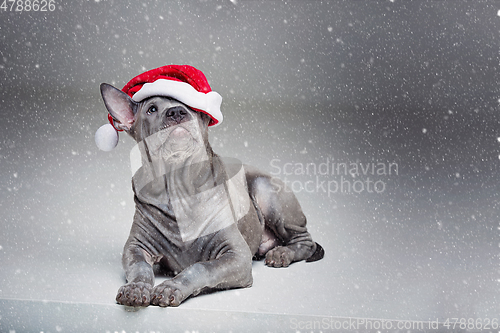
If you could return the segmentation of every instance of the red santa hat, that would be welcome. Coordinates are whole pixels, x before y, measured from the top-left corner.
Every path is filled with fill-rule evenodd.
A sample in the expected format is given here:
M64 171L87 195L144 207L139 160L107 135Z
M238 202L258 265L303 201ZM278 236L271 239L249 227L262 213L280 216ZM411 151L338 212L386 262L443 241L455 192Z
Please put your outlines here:
M143 73L133 78L123 87L122 91L128 95L134 102L139 102L150 97L159 96L171 97L185 104L196 111L205 113L211 117L209 126L217 126L224 120L220 109L222 98L218 93L212 90L204 74L196 68L188 65L167 65ZM96 132L96 144L103 150L109 151L115 147L118 141L118 135L110 130L109 125L105 125ZM115 130L112 117L108 113L108 120Z

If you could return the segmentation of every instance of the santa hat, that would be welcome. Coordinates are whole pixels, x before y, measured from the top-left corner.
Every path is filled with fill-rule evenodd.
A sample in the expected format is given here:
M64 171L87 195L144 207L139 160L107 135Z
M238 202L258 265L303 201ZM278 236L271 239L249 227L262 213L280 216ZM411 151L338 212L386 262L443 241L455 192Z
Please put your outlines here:
M135 102L139 102L150 97L157 96L171 97L185 104L196 111L205 113L210 116L209 126L217 126L224 120L220 109L222 98L218 93L212 90L204 74L196 68L186 65L167 65L143 73L133 78L126 84L122 90L125 93ZM107 151L111 150L118 144L118 130L114 126L113 118L108 113L108 119L110 123L99 128L95 136L96 143L100 149Z

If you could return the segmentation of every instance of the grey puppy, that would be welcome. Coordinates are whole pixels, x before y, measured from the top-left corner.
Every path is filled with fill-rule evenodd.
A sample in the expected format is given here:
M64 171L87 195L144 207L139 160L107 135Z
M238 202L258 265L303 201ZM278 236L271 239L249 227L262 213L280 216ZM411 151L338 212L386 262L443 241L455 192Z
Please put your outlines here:
M187 298L205 291L252 286L252 259L265 257L265 264L272 267L287 267L293 262L302 260L313 261L321 259L325 253L319 244L314 242L306 228L306 219L294 194L281 182L251 166L239 164L233 160L224 160L213 152L207 137L210 118L207 114L195 111L188 106L172 98L157 96L136 102L123 92L104 82L101 86L101 93L105 104L117 127L122 129L137 141L142 165L132 180L136 210L130 234L123 251L122 263L126 274L127 283L120 288L115 299L118 303L129 306L177 306ZM155 268L160 267L173 276L155 287Z

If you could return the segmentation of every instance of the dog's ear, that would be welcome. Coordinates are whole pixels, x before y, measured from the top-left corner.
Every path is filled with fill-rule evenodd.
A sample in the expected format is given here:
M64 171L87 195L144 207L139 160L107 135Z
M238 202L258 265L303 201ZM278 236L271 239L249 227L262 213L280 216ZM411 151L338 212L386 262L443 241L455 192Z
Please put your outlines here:
M129 132L135 120L134 118L136 111L136 103L126 94L120 90L106 83L102 83L100 86L101 94L105 105L114 120L114 124L115 128L123 130Z

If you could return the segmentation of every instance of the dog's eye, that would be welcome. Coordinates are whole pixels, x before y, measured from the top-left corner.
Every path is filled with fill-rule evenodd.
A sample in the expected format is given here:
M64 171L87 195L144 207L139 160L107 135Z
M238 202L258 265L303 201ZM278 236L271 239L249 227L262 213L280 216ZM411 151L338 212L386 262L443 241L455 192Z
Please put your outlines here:
M153 113L157 112L157 110L156 106L152 105L153 106L150 106L147 112L148 116L149 115Z

